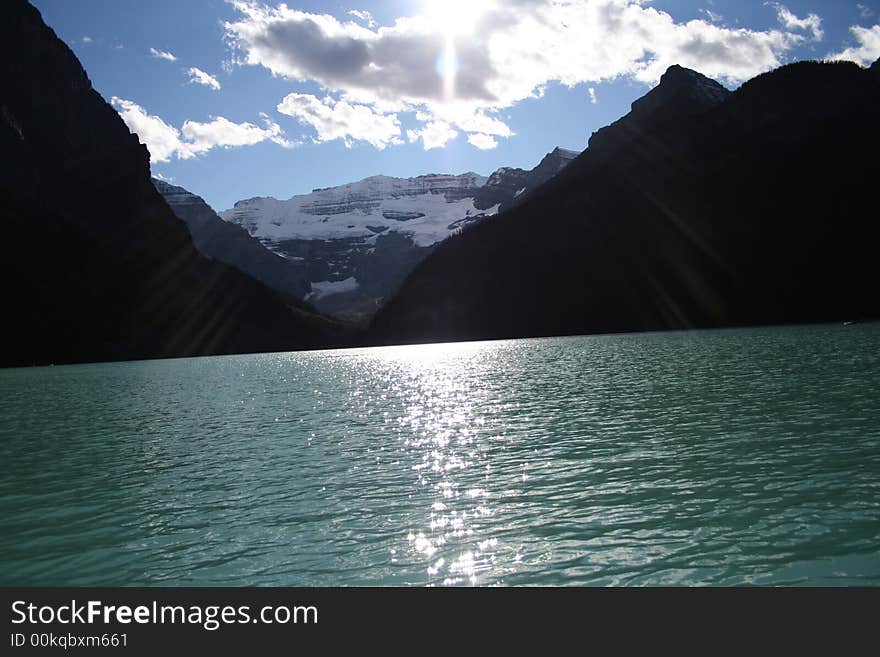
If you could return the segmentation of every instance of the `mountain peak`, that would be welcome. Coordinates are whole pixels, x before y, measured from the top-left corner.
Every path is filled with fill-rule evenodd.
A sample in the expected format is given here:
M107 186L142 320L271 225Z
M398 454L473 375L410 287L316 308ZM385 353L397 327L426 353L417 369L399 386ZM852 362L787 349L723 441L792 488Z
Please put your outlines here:
M628 142L668 121L698 115L724 102L732 93L716 81L696 71L674 64L668 68L661 78L658 84L645 95L633 102L630 113L614 123L593 134L589 142L589 148L594 151L598 149L613 149Z
M727 98L732 93L716 81L696 71L677 65L669 67L660 80L659 84L644 96L633 103L632 113L653 113L675 103L677 110L683 110L689 113L713 107Z
M538 184L550 178L580 154L579 152L562 148L558 146L544 156L540 162L530 173L537 173L541 179Z
M707 77L695 70L687 68L677 64L669 66L664 74L661 78L661 84L666 79L684 78L695 79L703 78L708 79Z
M565 149L559 146L557 146L548 154L555 157L559 157L565 159L573 159L579 155L579 152L573 150Z
M477 209L485 210L498 205L500 212L518 204L533 191L558 173L581 153L557 146L543 157L537 166L527 171L521 168L503 167L493 172L475 199L475 205Z
M726 88L716 81L695 70L684 67L676 64L669 67L660 79L657 88L691 88L711 90L718 94L726 96L730 93Z

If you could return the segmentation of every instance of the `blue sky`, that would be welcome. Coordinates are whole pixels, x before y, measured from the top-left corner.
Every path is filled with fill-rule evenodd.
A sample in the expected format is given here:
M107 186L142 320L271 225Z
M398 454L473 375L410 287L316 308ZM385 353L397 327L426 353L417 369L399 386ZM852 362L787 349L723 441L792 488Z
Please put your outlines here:
M472 171L487 175L500 166L533 167L554 145L583 150L591 133L626 113L631 102L648 91L669 64L677 63L697 69L733 88L756 73L799 59L838 57L868 63L880 57L880 0L791 0L781 3L722 0L584 0L575 3L544 0L453 0L314 2L287 3L213 0L32 0L48 23L79 57L97 90L116 107L151 150L153 172L202 195L217 211L230 208L236 200L262 195L282 198L379 174L401 176Z

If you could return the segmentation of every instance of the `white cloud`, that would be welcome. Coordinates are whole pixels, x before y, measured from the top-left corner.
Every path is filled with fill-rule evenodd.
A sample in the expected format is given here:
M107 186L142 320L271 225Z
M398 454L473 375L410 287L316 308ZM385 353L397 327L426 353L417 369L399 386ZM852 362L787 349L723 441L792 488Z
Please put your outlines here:
M474 133L469 135L468 136L468 142L480 150L490 150L497 147L498 143L491 135L480 133Z
M596 90L594 87L589 87L588 90L590 100L591 104L597 104L598 102Z
M844 60L853 61L864 66L870 65L880 57L880 23L870 28L865 28L858 26L854 26L850 27L850 31L856 41L860 45L848 48L839 53L827 55L827 59L834 60Z
M428 122L436 119L456 126L468 133L479 133L507 138L514 134L508 125L496 117L492 116L482 109L476 109L470 104L449 103L432 106L429 111L422 111L416 112L416 119L423 122Z
M221 86L217 78L195 67L190 67L187 72L190 77L189 83L194 84L198 84L210 87L215 90L220 90Z
M869 18L874 15L874 11L869 7L858 2L856 6L859 10L861 18L865 19Z
M88 44L93 43L93 39L89 36L84 36L83 38L82 36L82 41L84 44Z
M342 102L371 108L382 116L415 111L420 125L413 131L427 146L447 142L452 131L506 138L512 134L498 113L527 98L538 97L547 84L556 82L571 86L628 77L649 84L654 84L671 64L680 64L733 84L780 65L788 51L806 39L797 31L821 29L811 15L789 28L760 31L725 27L704 19L681 22L643 0L457 0L417 5L425 8L424 14L399 18L390 26L341 21L332 16L295 10L283 4L275 8L250 0L230 0L241 17L224 25L238 64L260 66L279 76L316 83ZM451 77L439 74L442 70L455 71ZM492 123L492 130L476 123Z
M253 145L268 140L290 148L293 144L284 138L280 126L264 118L265 129L249 122L235 123L223 117L215 117L211 121L204 123L188 120L184 122L181 131L185 139L184 145L196 154L203 153L217 146L227 148Z
M790 30L803 30L811 32L812 36L815 41L821 41L824 37L824 33L821 26L822 20L817 14L813 13L809 14L806 18L799 18L785 6L779 3L766 3L775 8L777 12L777 18L784 27Z
M266 140L288 148L298 145L284 138L283 130L265 114L261 115L265 128L251 123L235 123L223 117L214 117L208 122L185 121L179 130L157 116L149 114L143 107L129 100L114 97L110 100L130 130L138 135L141 142L148 146L152 163L168 161L174 157L178 159L189 159L218 147L228 148L256 144Z
M370 12L365 10L350 10L346 13L353 16L364 23L371 28L378 26L376 22L373 18Z
M387 115L375 111L368 105L350 103L344 100L337 101L327 97L320 99L310 94L291 93L285 97L277 107L278 112L295 118L302 123L313 127L317 134L317 141L322 142L338 139L344 140L347 146L351 146L354 140L365 141L379 149L383 149L390 144L402 143L400 122L394 114Z
M421 139L425 151L437 148L442 148L451 140L456 138L459 134L449 124L443 121L430 121L424 125L424 127L418 130L407 130L407 137L410 142L414 142Z
M151 47L149 51L152 57L169 61L173 62L177 60L176 56L170 52L165 51L161 51Z

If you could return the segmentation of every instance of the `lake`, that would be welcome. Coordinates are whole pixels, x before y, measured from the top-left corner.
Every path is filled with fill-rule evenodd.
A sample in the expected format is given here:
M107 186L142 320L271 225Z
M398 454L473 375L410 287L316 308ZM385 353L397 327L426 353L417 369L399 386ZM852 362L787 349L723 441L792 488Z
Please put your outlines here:
M877 585L880 581L880 323L498 341L0 370L0 585L199 585Z

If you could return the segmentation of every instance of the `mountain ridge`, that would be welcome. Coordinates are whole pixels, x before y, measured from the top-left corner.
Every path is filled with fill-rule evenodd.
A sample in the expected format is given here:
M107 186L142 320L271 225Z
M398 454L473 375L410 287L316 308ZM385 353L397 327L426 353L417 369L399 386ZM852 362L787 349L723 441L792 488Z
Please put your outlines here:
M375 316L369 339L376 343L420 342L822 321L880 316L880 275L869 265L880 227L860 209L869 205L873 166L868 154L880 147L880 135L871 108L880 104L880 90L873 73L854 64L800 63L786 66L756 78L700 111L680 113L675 106L662 108L661 116L618 121L605 139L592 139L586 151L517 208L486 221L441 244L403 283L399 292ZM693 96L670 95L671 100L692 107Z
M269 251L257 240L249 235L243 228L225 221L199 196L184 188L153 177L153 184L177 216L186 223L196 248L205 255L234 267L281 293L302 299L312 291L306 276L304 267Z

